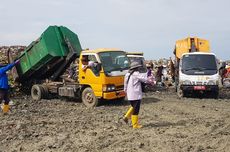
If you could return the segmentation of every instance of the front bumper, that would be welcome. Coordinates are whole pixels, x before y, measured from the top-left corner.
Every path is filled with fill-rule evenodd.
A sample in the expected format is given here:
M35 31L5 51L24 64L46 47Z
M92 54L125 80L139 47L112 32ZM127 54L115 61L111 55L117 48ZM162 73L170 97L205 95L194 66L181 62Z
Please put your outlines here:
M219 90L219 89L218 85L204 85L206 86L202 85L198 86L199 85L181 85L181 89L185 91L215 91Z
M107 92L103 92L103 99L109 100L110 99L116 99L125 97L125 92L122 90L118 90L120 91Z

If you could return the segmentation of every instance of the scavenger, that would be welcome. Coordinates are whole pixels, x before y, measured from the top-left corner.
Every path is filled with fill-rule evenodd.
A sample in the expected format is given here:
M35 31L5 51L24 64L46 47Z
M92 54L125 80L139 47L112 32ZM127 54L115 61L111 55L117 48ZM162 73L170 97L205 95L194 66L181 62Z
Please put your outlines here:
M3 113L8 113L9 109L9 103L10 101L8 92L9 86L8 81L8 77L6 72L11 69L17 64L21 61L17 60L13 63L9 64L5 66L1 66L0 64L0 105L4 99L4 103L2 109Z

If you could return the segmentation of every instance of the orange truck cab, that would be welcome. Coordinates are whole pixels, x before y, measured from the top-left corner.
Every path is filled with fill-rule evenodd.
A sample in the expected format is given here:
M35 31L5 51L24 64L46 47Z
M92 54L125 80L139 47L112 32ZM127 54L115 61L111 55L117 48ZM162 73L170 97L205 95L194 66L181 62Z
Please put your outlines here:
M94 50L90 50L82 51L79 60L79 83L81 86L81 98L83 102L86 106L91 107L98 105L98 99L103 99L107 100L123 98L125 97L124 88L124 76L128 71L129 66L129 62L125 52L117 49L98 49ZM89 66L84 70L85 63L83 63L86 58ZM121 55L124 59L123 62L117 62Z

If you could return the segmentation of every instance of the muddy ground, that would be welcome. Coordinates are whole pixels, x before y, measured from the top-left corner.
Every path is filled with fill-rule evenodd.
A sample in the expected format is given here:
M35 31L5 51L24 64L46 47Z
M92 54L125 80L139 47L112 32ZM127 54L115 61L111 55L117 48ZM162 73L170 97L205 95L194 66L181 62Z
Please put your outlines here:
M16 103L12 108L10 114L6 115L1 114L0 119L0 151L4 152L25 151L31 152L32 151L80 151L87 152L91 151L95 152L122 151L138 151L142 152L146 151L151 152L170 151L230 151L230 90L222 90L220 99L196 98L190 98L178 99L173 90L167 90L169 91L155 92L145 94L141 107L140 117L140 121L143 126L143 129L135 130L129 125L124 124L121 118L130 105L126 102L109 102L93 109L87 109L82 103L57 99L49 100L43 100L38 102L32 101L30 97L25 96L22 98L18 97L12 100Z

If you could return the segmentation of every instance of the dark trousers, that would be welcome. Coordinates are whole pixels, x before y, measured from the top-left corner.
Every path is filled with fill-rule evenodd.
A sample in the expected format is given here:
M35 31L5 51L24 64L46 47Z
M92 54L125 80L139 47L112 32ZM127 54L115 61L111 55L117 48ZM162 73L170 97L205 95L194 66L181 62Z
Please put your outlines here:
M131 105L134 109L133 115L138 115L139 113L140 108L141 100L130 100L130 103Z
M6 89L0 89L0 103L1 105L3 99L4 101L4 102L7 106L9 104L10 98L9 100L8 90Z

